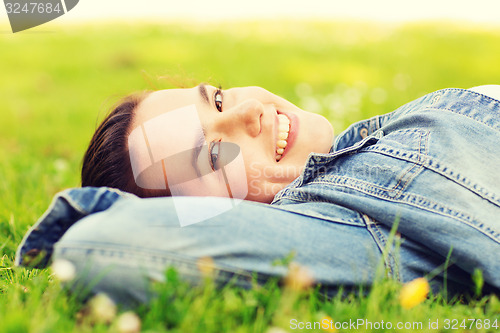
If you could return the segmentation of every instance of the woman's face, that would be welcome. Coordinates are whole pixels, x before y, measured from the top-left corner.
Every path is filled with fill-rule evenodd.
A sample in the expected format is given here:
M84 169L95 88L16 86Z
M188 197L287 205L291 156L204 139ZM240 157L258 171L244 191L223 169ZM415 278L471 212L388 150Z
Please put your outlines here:
M205 137L205 149L198 152L195 165L186 157L185 161L176 158L179 170L193 174L190 169L219 169L218 163L223 160L225 146L218 143L233 143L232 147L239 147L244 165L248 192L245 199L262 202L270 202L276 193L300 175L308 156L311 152L326 153L330 150L333 138L333 127L323 116L301 110L291 103L259 87L249 87L220 90L212 86L202 85L189 89L173 89L157 91L150 94L141 102L137 109L132 128L136 128L149 120L172 111L194 105ZM179 139L183 122L183 117L176 117L161 130L167 135L172 133L168 140L163 140L166 149L172 151L181 144ZM194 149L197 142L182 142L183 149ZM196 192L187 195L201 195ZM217 196L219 193L208 193Z

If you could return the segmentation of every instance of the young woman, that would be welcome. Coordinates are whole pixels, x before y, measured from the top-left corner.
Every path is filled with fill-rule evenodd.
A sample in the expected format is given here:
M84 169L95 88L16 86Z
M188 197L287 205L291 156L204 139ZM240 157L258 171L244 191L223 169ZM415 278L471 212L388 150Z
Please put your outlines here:
M164 115L168 117L162 127L162 133L155 133L147 138L149 144L158 137L159 144L164 151L184 150L189 151L196 148L196 126L188 127L186 123L198 122L201 126L207 147L199 151L195 166L191 165L188 154L174 164L183 166L181 172L188 173L195 167L212 171L224 156L224 148L215 157L214 151L221 142L230 142L236 144L241 151L249 191L244 199L261 202L270 203L276 193L299 176L310 152L329 153L333 142L333 130L331 124L323 116L304 111L287 101L259 87L235 88L222 91L214 87L202 84L191 89L174 89L157 91L134 96L127 99L112 112L96 131L84 159L82 173L82 186L108 186L118 188L144 197L170 195L170 188L160 191L153 191L140 187L134 179L131 160L136 153L130 153L129 138L131 131L149 121L158 122L159 116ZM186 106L193 106L197 117L190 117L189 108L174 117L169 115ZM201 195L201 193L193 192L185 195ZM210 191L204 195L218 195ZM165 162L167 167L174 163ZM177 131L180 125L183 131Z
M196 280L200 274L196 265L200 258L212 257L222 282L235 275L237 282L248 286L250 272L261 278L285 275L286 268L272 265L273 261L295 252L294 261L310 270L316 282L333 292L338 286L369 285L375 280L378 263L383 262L388 275L403 282L429 275L435 291L445 286L452 292L467 292L472 285L471 276L476 269L482 270L486 290L500 291L500 172L500 86L485 86L468 89L445 89L431 93L405 105L390 113L355 123L334 139L331 125L322 116L306 112L264 89L255 87L222 90L202 84L194 88L157 91L128 97L108 116L97 130L85 155L82 172L82 188L62 192L20 246L17 258L18 264L25 264L42 251L48 254L40 264L45 264L54 249L54 258L70 260L77 268L81 281L95 282L96 276L103 276L93 288L94 292L105 291L119 302L146 301L149 297L147 280L162 280L165 267L174 266L187 279ZM392 228L397 228L395 240L389 236ZM143 197L162 197L151 199L140 199L128 193Z

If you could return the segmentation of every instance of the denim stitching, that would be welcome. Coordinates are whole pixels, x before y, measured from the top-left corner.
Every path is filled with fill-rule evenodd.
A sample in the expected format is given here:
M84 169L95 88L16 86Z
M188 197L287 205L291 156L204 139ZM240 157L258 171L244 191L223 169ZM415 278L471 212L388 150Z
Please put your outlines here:
M183 256L178 253L173 252L163 253L155 253L146 249L141 249L119 248L121 249L113 248L99 247L92 243L90 247L83 245L79 246L68 246L62 245L58 246L58 255L62 255L66 252L79 252L85 256L91 256L95 254L101 256L106 256L110 258L115 257L122 257L125 255L139 258L141 263L148 261L152 264L159 263L165 264L169 262L175 262L186 265L191 265L196 270L197 259L193 257ZM216 270L219 271L226 272L245 277L251 277L251 275L245 275L243 270L237 270L230 266L224 264L224 268L217 264Z
M498 243L500 243L500 233L493 229L487 226L486 227L468 214L455 210L445 206L439 203L417 195L409 193L406 193L398 199L387 196L382 193L377 193L366 190L366 187L357 187L356 184L343 184L342 186L353 189L372 196L385 199L389 201L406 204L415 207L434 213L460 221L475 229L491 238ZM328 184L332 186L332 183Z
M461 176L458 172L455 176L453 170L449 170L447 166L442 166L439 162L431 158L430 158L425 165L425 167L435 172L444 176L469 190L479 196L487 200L496 205L500 205L500 199L493 193L488 192L485 188L478 184L463 176Z
M363 227L365 225L359 223L360 219L348 219L344 218L340 219L335 219L329 216L324 216L326 215L320 213L317 215L306 214L298 212L282 207L276 206L272 208L280 209L285 211L308 216L318 219L321 219L329 222L334 221L334 222L343 223L359 227ZM306 203L319 202L332 204L329 200L318 197L311 200L311 196L307 196L307 198L298 198L306 195L300 192L298 193L292 193L291 196L285 199L288 200L293 201L297 203Z
M387 245L387 241L385 237L379 227L377 222L369 216L362 214L362 216L365 221L367 228L378 247L382 257L384 260L384 264L388 271L390 277L400 282L400 273L394 257L390 249L387 253L387 258L384 258L384 251Z
M413 164L413 167L409 169L407 173L410 173L411 170L418 165L420 165L420 167L411 175L410 176L395 196L396 197L400 196L403 191L416 176L424 169L423 165L425 162L427 158L428 154L428 138L430 134L428 131L425 134L425 138L424 153L422 150L422 142L424 142L424 133L420 131L420 136L418 152L419 152L418 158L420 161L420 157L424 155L423 160L420 164ZM401 180L404 178L402 176Z
M366 194L385 199L389 200L389 201L405 203L410 196L415 198L420 197L414 194L406 193L399 197L398 199L393 196L390 196L383 192L392 192L367 182L348 177L342 176L333 176L327 181L318 181L314 184L332 185L336 185L356 190ZM440 206L445 207L440 204L424 198L427 202L431 203L435 206ZM470 216L463 213L460 213L461 216ZM290 193L290 195L294 195L296 193ZM420 207L419 205L415 205L416 207ZM453 211L452 208L448 210Z
M484 125L496 131L500 130L500 126L493 126L483 121L471 116L468 114L459 112L456 110L450 109L445 107L439 108L428 107L421 110L424 111L430 110L437 111L443 111L443 110L451 112L458 115L466 117L476 122Z
M444 176L456 182L474 193L496 205L500 205L500 198L492 192L488 192L484 187L457 173L457 174L446 166L441 165L439 161L427 155L423 162L417 163L421 156L426 156L420 154L416 155L418 160L415 160L415 155L411 154L407 156L394 149L389 150L383 145L378 146L371 146L363 149L364 152L377 152L385 155L402 159L413 163L420 164L424 167Z
M393 197L397 197L415 177L423 168L420 156L420 152L418 153L411 153L406 159L406 152L403 151L402 153L398 150L391 147L390 149L390 153L384 154L393 157L397 157L403 160L409 161L414 164L410 168L405 171L398 181L398 183L391 188L387 188L367 182L360 180L355 179L348 177L343 178L354 180L357 182L376 188L382 191L391 192L396 191L400 184L403 180L405 176L409 173L416 167L420 165L420 169L412 173L415 174L406 180L404 184L398 192ZM328 184L332 176L328 176L311 182L308 184ZM362 152L369 152L373 150L378 151L377 146L371 146L363 148ZM415 155L414 154L418 156L416 161L411 158ZM385 145L381 145L383 147L379 149L385 151ZM422 158L425 162L426 157ZM419 146L421 141L419 140Z
M60 198L64 200L68 203L68 205L72 207L81 214L85 216L89 215L91 213L85 209L76 201L72 199L68 192L64 192L59 194L58 194L56 199L58 199Z
M325 182L324 185L338 185L359 191L366 194L393 202L400 203L415 207L434 213L457 220L473 228L486 235L498 243L500 243L500 232L497 231L487 226L486 227L471 216L465 213L453 209L424 197L409 193L405 193L397 199L393 197L389 196L366 189L366 186L357 186L357 183L364 183L361 181L350 179L341 179L346 177L338 177L337 181L331 179L329 183ZM297 195L296 193L290 193L291 197ZM366 185L372 186L372 184L365 184ZM346 181L351 180L349 183ZM291 200L293 198L287 198Z
M427 156L422 163L422 166L446 177L465 187L469 190L496 205L500 205L500 199L493 193L488 192L485 188L476 183L473 183L470 179L458 174L455 175L453 170L448 169L448 167L444 166L437 160ZM373 146L367 147L362 151L372 151L394 157L399 158L401 152L394 150L389 152L383 144L379 146ZM416 163L413 153L408 156L401 156L401 158L406 157L405 160ZM417 162L421 155L417 155Z

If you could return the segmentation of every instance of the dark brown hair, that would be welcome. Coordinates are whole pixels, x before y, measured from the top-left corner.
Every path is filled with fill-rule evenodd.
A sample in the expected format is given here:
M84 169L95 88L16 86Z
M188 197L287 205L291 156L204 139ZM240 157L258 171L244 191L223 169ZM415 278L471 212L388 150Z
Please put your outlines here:
M168 196L168 192L163 190L146 190L136 185L133 174L128 149L128 138L136 109L140 103L149 93L149 91L129 95L122 99L112 110L99 126L95 132L91 140L83 159L81 177L81 183L82 187L87 186L99 187L103 186L115 188L144 197Z

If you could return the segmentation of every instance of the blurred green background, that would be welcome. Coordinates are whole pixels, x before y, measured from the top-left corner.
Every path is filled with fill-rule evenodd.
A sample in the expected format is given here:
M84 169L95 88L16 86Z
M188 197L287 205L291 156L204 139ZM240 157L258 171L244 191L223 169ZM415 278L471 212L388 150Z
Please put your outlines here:
M390 24L353 22L269 21L234 23L141 25L124 23L88 24L61 27L53 26L51 31L40 29L16 34L0 33L0 248L4 260L12 261L16 247L23 235L48 206L53 195L64 188L78 186L81 159L94 130L111 105L124 95L137 90L190 86L205 82L224 87L255 85L261 86L291 101L306 110L325 114L332 122L337 134L351 123L376 114L385 113L428 92L447 87L465 88L483 84L500 84L500 29L469 25L433 23Z

